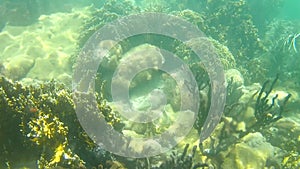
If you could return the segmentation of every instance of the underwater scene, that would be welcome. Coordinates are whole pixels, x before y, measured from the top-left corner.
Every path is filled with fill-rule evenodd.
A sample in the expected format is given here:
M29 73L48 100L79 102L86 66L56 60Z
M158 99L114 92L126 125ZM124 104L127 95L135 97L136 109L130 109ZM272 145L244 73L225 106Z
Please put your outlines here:
M300 169L300 0L294 0L43 0L0 0L0 169L65 169L69 168L80 169Z

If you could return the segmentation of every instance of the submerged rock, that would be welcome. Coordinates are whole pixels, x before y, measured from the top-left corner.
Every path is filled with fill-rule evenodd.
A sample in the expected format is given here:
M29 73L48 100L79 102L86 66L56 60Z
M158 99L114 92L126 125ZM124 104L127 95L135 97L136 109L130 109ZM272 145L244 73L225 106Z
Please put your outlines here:
M47 80L56 79L60 74L65 73L71 76L71 66L69 62L71 54L75 49L76 40L79 35L79 27L90 12L87 7L83 9L77 9L70 13L57 13L49 15L41 15L35 23L25 26L18 26L6 25L0 33L0 52L1 50L0 60L5 67L4 75L14 80L22 80L22 78L35 78L39 80ZM1 18L0 23L1 25Z
M221 168L233 168L237 169L252 168L263 168L266 166L267 160L273 157L276 150L275 149L271 144L267 142L265 138L259 133L250 133L243 138L241 143L236 144L225 158Z
M13 57L5 66L4 75L5 75L9 78L13 80L19 80L22 78L24 78L33 66L34 64L34 60L33 60L29 57L25 55L18 55L20 56Z
M236 69L228 69L230 70L226 70L225 74L227 83L231 81L232 81L231 83L236 85L237 86L242 86L244 83L244 79L241 73Z

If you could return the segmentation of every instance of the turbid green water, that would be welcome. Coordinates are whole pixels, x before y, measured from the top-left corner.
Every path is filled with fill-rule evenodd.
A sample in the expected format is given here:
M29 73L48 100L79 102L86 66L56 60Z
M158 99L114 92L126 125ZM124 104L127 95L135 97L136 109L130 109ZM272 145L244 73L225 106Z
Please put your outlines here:
M299 1L293 0L288 0L286 1L281 13L281 17L288 19L292 19L293 21L293 19L297 20L298 18L298 21L300 17L299 14L300 6Z
M44 0L0 0L0 168L42 168L173 169L189 169L204 168L229 169L271 168L294 169L300 168L300 7L300 0L290 0L148 0L78 0L74 1Z

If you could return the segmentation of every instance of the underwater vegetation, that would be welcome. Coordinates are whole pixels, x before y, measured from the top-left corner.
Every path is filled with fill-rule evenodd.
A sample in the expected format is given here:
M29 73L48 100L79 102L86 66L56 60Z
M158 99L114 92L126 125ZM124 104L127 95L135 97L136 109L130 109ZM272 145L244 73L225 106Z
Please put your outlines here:
M27 153L34 152L32 158L38 161L38 168L51 168L56 166L76 168L85 164L84 160L88 161L92 159L102 160L106 159L106 153L99 150L92 151L96 147L84 132L77 119L70 90L63 85L53 81L35 86L24 87L19 83L13 83L1 76L1 131L2 137L1 141L4 149L1 154L2 164L8 163L6 167L11 168L15 167L13 161L17 160L15 152L27 150ZM103 111L101 112L107 112L107 120L112 126L119 124L117 117L114 117L110 109L100 102L99 97L99 106ZM85 158L82 159L78 156L84 154ZM76 147L74 150L72 147Z
M53 81L35 86L26 87L18 83L13 83L3 77L1 79L1 111L1 134L6 134L5 139L1 139L3 146L1 155L2 163L6 163L8 168L14 167L15 151L19 151L30 154L33 149L36 153L32 154L32 159L39 158L38 163L38 168L49 168L57 166L66 167L85 168L91 166L113 167L115 165L122 165L125 169L126 163L130 164L129 159L122 157L116 157L96 146L88 137L84 132L78 123L74 110L70 91L63 85ZM242 140L253 133L257 133L281 118L281 116L276 116L269 113L275 104L274 101L277 97L272 98L272 104L267 104L266 99L272 90L277 79L275 79L268 90L264 86L259 92L255 104L255 112L260 114L255 116L256 122L242 133L240 130L232 131L236 122L228 117L224 117L218 130L222 131L220 135L214 135L206 142L200 145L198 150L196 145L190 150L191 154L187 156L188 145L185 146L180 153L173 151L170 155L169 159L155 167L155 162L151 168L167 168L171 166L179 168L204 168L211 165L216 166L220 165L221 161L217 161L222 152L228 149L240 140ZM104 104L100 97L98 100L101 111L105 116L108 123L114 126L121 126L117 116L111 116L114 114L108 106ZM293 156L287 155L284 159L284 165L294 165L291 159L296 157L294 153ZM151 165L149 161L147 163L140 158L135 164L138 166ZM284 105L290 97L289 93L285 98L282 105L277 108L282 113ZM233 140L228 136L235 132L240 135ZM199 156L205 157L204 161L199 161ZM234 152L226 152L230 155ZM263 98L261 93L265 93ZM230 165L226 163L222 165ZM16 142L11 140L17 140Z
M210 137L199 144L199 136L213 100L211 100L211 83L205 67L197 58L195 53L183 43L175 39L157 35L141 35L129 38L117 44L111 41L98 45L113 47L99 68L95 80L95 93L88 93L87 97L95 97L97 107L100 111L94 114L96 118L104 118L108 125L120 133L140 137L158 135L167 129L180 109L180 87L167 73L153 69L144 71L136 75L130 84L132 104L142 109L152 110L161 104L148 106L146 99L160 100L159 93L164 91L168 105L164 108L165 118L158 122L139 124L127 122L120 115L110 93L111 81L114 71L124 58L130 58L126 69L134 70L139 66L145 66L153 64L158 67L163 63L162 52L156 48L165 49L177 55L190 69L197 83L201 104L193 128L187 137L170 151L153 157L134 159L120 156L110 153L95 143L82 128L76 115L75 96L69 86L56 80L43 81L26 84L9 79L2 74L0 80L0 168L57 168L136 169L166 169L239 168L300 168L300 129L299 114L300 62L299 56L300 48L299 23L275 19L277 12L283 5L282 0L263 1L229 0L205 0L200 2L195 0L176 1L176 0L150 2L146 0L136 2L124 0L108 0L104 3L95 1L93 6L89 7L89 13L81 29L74 52L69 54L70 66L77 67L75 62L80 51L92 34L106 24L122 16L144 12L162 12L181 17L194 24L207 35L201 42L213 44L224 69L227 89L226 105L220 122ZM30 10L31 6L26 4L24 9L34 13L26 13L32 20L22 24L31 24L42 13ZM13 24L12 18L1 18L5 13L0 10L0 25ZM8 5L19 5L6 0L0 3L0 8L9 13ZM253 10L258 4L268 15L264 18ZM117 85L121 91L126 87L123 79L117 79ZM154 88L157 93L151 93L144 97L139 97ZM51 4L35 4L40 10ZM191 102L191 98L183 94L183 99ZM139 55L143 55L143 60L139 60ZM180 77L185 75L173 73ZM141 53L146 49L148 54ZM81 104L87 104L84 99Z
M84 168L90 166L107 166L120 165L125 167L129 159L122 157L117 157L102 150L91 141L80 127L74 111L72 99L70 98L71 92L62 85L54 81L36 86L25 87L18 83L13 83L3 77L1 79L1 111L1 129L1 133L7 133L5 139L0 139L4 146L1 155L1 159L6 160L7 167L14 167L15 154L12 152L19 151L29 153L34 150L36 151L31 158L39 158L38 163L39 168L50 168L56 166L67 167ZM264 127L280 119L280 116L273 116L269 114L274 105L275 96L270 106L266 101L277 79L275 79L269 89L265 91L265 87L260 90L255 105L255 111L261 115L254 115L257 121L244 132L236 131L240 136L232 140L228 135L233 133L234 120L230 121L227 116L223 118L219 129L224 134L211 136L210 141L200 145L198 150L196 145L191 150L191 154L187 156L188 145L185 146L179 154L174 151L170 155L170 159L155 167L155 162L151 168L167 168L171 166L179 168L202 168L210 165L217 166L222 164L217 160L222 152L234 145L239 140L252 134L263 130ZM114 117L109 107L104 105L99 97L99 106L103 107L101 112L105 115L107 121L114 126L119 126L119 122L118 117ZM284 160L285 165L290 165L293 156L286 156ZM284 100L283 105L279 106L280 113L283 108L290 95L287 95ZM202 162L194 159L200 156L206 157L206 160ZM135 164L142 166L152 164L149 162L145 164L139 160ZM264 97L260 97L264 91L266 93ZM122 161L122 163L118 164L117 160ZM12 142L12 140L18 140L18 142Z

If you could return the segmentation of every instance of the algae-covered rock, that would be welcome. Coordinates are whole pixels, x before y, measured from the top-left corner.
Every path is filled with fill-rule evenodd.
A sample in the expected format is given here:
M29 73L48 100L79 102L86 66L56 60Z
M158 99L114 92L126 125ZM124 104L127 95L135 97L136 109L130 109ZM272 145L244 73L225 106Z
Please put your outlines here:
M212 43L216 49L216 53L220 60L223 65L224 69L226 70L231 68L235 68L236 66L236 60L235 58L229 49L224 45L218 41L214 39L210 38L208 38L208 41Z
M63 74L67 74L66 73L70 75L71 69L68 60L60 61L61 58L56 54L54 54L49 57L39 58L35 59L35 63L34 65L28 73L26 77L36 79L43 80L56 79Z
M69 62L70 57L76 46L76 40L79 35L79 28L83 21L89 14L89 8L76 9L71 13L57 13L49 15L41 15L38 19L36 23L26 26L15 26L7 25L0 33L0 52L1 50L0 60L5 66L5 75L14 80L20 80L25 77L34 78L41 80L50 80L54 78L56 79L60 74L65 73L71 75L71 66Z
M34 60L33 60L29 57L25 55L20 55L10 58L10 59L5 65L4 75L13 80L19 80L25 77L26 77L27 74L31 69L34 65Z
M267 160L273 156L275 152L275 148L269 143L266 140L260 133L250 133L241 140L241 143L236 144L225 158L223 165L222 163L222 168L233 168L237 169L252 168L263 168L266 166Z
M159 48L156 47L148 44L144 44L139 46L132 49L126 53L125 54L120 61L120 63L117 68L115 75L114 74L115 81L112 81L113 89L116 94L125 90L129 88L129 86L133 88L139 86L141 86L141 82L149 81L153 78L152 77L151 69L156 69L162 68L161 67L164 62L164 58L160 52ZM131 80L134 78L133 82Z
M238 116L236 116L236 120L239 122L244 122L246 126L246 127L250 127L254 125L257 121L254 114L255 112L254 108L253 108L250 106L249 106L245 108L243 113L239 113L241 114Z
M256 92L257 93L261 88L261 85L258 83L254 83L248 86L242 86L242 90L243 94L240 99L240 102L244 103L248 103L254 96Z
M236 69L228 69L230 70L226 70L225 74L227 83L229 83L229 82L236 85L238 87L243 85L244 83L244 79L241 73ZM232 81L232 82L229 81L233 80Z
M300 151L300 123L294 120L298 120L290 117L286 118L284 118L279 120L275 123L269 128L265 129L263 132L270 141L271 144L278 147L283 147L285 151L286 150Z
M92 17L89 17L81 28L81 33L79 37L78 38L77 46L77 50L73 56L73 60L74 62L76 58L78 53L83 46L90 37L90 36L107 23L111 22L119 17L125 16L131 14L136 13L140 11L138 7L134 6L132 2L130 1L125 1L109 0L104 3L104 5L99 9L93 10L91 16Z
M202 38L192 39L186 43L199 51L206 51L205 54L211 55L217 57L220 61L222 65L225 70L229 69L234 68L236 67L236 63L235 59L233 55L228 48L224 45L223 45L218 41L209 37L200 37ZM176 49L176 54L184 60L186 60L190 62L193 61L192 56L191 50L186 47L188 46L183 45L179 45ZM205 56L196 56L202 58ZM210 45L214 45L211 48ZM210 65L206 65L204 66L208 66Z

